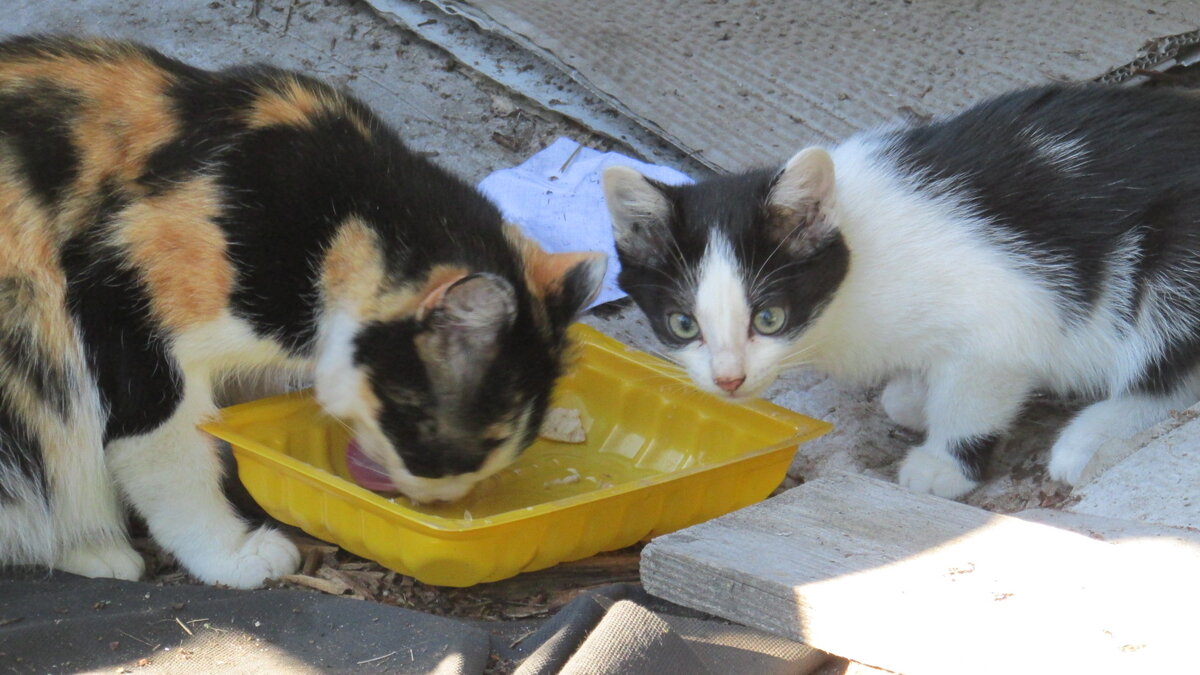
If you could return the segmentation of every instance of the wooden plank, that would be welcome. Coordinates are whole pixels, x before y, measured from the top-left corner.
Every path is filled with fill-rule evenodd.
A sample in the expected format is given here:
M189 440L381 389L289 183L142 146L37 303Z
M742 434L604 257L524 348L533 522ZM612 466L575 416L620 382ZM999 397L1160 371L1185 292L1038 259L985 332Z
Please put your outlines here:
M1194 615L1200 599L1193 556L1175 558L1156 548L1152 560L1069 531L996 514L927 495L917 495L889 483L847 474L816 480L760 504L652 541L643 551L641 573L646 590L668 600L787 637L856 661L908 675L974 675L1046 672L1079 673L1145 673L1164 666L1183 673L1197 621L1178 618Z
M1194 560L1194 567L1200 572L1200 530L1193 528L1183 528L1138 521L1126 520L1062 510L1037 508L1011 514L1020 519L1072 531L1125 548L1144 545L1173 546L1178 549L1177 555L1191 555Z

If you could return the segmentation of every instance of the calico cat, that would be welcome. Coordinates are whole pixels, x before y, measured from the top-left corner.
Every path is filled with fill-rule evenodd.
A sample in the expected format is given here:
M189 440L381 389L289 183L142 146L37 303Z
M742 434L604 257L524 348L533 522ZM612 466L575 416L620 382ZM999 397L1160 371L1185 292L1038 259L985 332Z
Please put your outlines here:
M453 500L508 463L533 440L568 352L566 327L598 291L606 263L602 253L548 254L501 222L500 212L472 187L409 150L381 120L357 100L301 75L261 65L205 72L133 43L33 36L0 42L0 562L40 564L90 576L138 578L144 565L126 538L124 504L144 518L153 537L200 580L246 588L297 567L297 548L278 531L247 528L221 494L219 457L196 423L214 414L213 389L222 379L275 368L312 380L322 406L351 423L362 451L415 500Z
M1099 446L1112 438L1127 437L1200 397L1200 97L1169 90L1050 85L1003 95L944 120L859 134L828 150L814 147L798 152L780 170L757 170L676 188L655 183L626 168L611 168L602 176L622 268L618 282L643 310L659 339L673 350L699 387L728 398L752 397L773 381L781 368L804 363L851 382L888 382L880 401L894 422L927 432L924 442L910 451L899 472L899 482L917 491L958 498L978 485L994 447L1035 389L1100 398L1065 427L1050 451L1049 476L1074 484Z

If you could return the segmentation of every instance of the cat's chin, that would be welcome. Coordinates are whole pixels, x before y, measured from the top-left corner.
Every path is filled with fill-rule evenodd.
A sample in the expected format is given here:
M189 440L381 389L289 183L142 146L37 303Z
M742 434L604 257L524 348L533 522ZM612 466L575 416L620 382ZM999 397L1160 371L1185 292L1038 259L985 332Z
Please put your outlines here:
M475 487L475 482L464 482L443 483L432 485L411 485L401 488L401 492L413 502L419 504L434 504L455 502L466 496ZM445 479L451 481L455 479Z

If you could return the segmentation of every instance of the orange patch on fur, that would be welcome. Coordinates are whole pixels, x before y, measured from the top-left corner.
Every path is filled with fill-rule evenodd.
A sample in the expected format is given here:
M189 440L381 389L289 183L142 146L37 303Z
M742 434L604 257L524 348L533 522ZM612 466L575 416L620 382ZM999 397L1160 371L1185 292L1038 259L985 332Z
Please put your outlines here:
M362 135L369 139L371 135L367 127L357 115L351 112L344 99L332 92L308 86L298 80L289 78L283 82L279 89L264 89L261 94L252 104L247 114L247 121L251 128L257 128L282 125L311 129L315 117L322 114L343 118L351 122Z
M70 386L75 386L86 368L83 353L76 339L75 327L66 310L66 280L60 268L52 262L57 260L57 248L49 239L49 214L45 213L37 200L29 196L0 169L0 324L5 332L28 340L45 360L39 367L57 367ZM0 374L5 380L4 392L8 405L43 439L62 431L59 418L45 415L45 393L38 390L28 375L12 369L24 367L8 359L0 359ZM73 444L47 443L43 448L52 482L57 459L61 453L76 448Z
M26 193L13 178L15 172L8 170L0 170L0 276L22 276L46 267L56 257L40 258L32 256L44 253L45 249L34 252L29 249L31 242L44 238L39 234L45 231L45 224L49 218L36 199Z
M343 223L324 257L321 270L321 285L327 307L346 306L364 321L391 321L413 316L420 312L421 305L431 300L431 296L469 273L466 269L454 266L435 266L423 282L394 285L388 285L385 273L383 255L376 233L359 219L351 217Z
M361 317L367 318L377 313L377 306L384 280L383 260L376 233L357 218L352 217L343 222L327 251L323 260L321 280L326 305L348 305Z
M548 295L552 295L561 289L562 283L567 274L578 265L603 255L591 252L548 253L537 242L525 236L517 226L505 225L505 235L519 250L524 261L525 275L531 291L537 298L544 298Z
M74 194L69 193L57 219L61 223L81 223L92 206L91 197L104 180L114 180L133 190L152 153L178 135L178 124L165 93L172 83L171 76L149 60L140 51L105 41L86 43L96 58L75 54L0 61L0 92L31 96L36 103L38 93L48 86L67 92L78 100L78 114L70 132L80 160Z
M163 196L147 197L131 206L124 214L114 235L119 243L127 248L131 261L149 287L153 311L166 327L178 331L219 317L225 309L233 287L235 272L226 252L227 243L223 233L215 221L220 211L219 190L212 178L193 179Z
M492 441L497 442L506 440L512 437L518 431L516 423L496 423L486 428L482 434L482 438Z
M329 109L330 105L315 92L302 87L296 80L287 80L281 91L271 90L264 90L252 104L247 113L247 120L251 128L256 128L281 125L312 128L314 116L318 113Z

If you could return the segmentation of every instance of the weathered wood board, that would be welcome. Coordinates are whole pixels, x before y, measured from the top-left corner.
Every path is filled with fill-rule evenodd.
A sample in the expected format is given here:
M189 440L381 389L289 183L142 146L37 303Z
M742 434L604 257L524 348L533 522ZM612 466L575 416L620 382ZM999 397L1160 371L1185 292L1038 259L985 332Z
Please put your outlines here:
M856 661L908 675L1200 672L1189 647L1200 625L1200 576L1195 568L1194 551L1156 548L1127 550L1065 530L995 514L944 499L912 493L890 483L848 474L819 479L749 508L654 540L642 551L641 576L647 591L666 599L781 635Z

